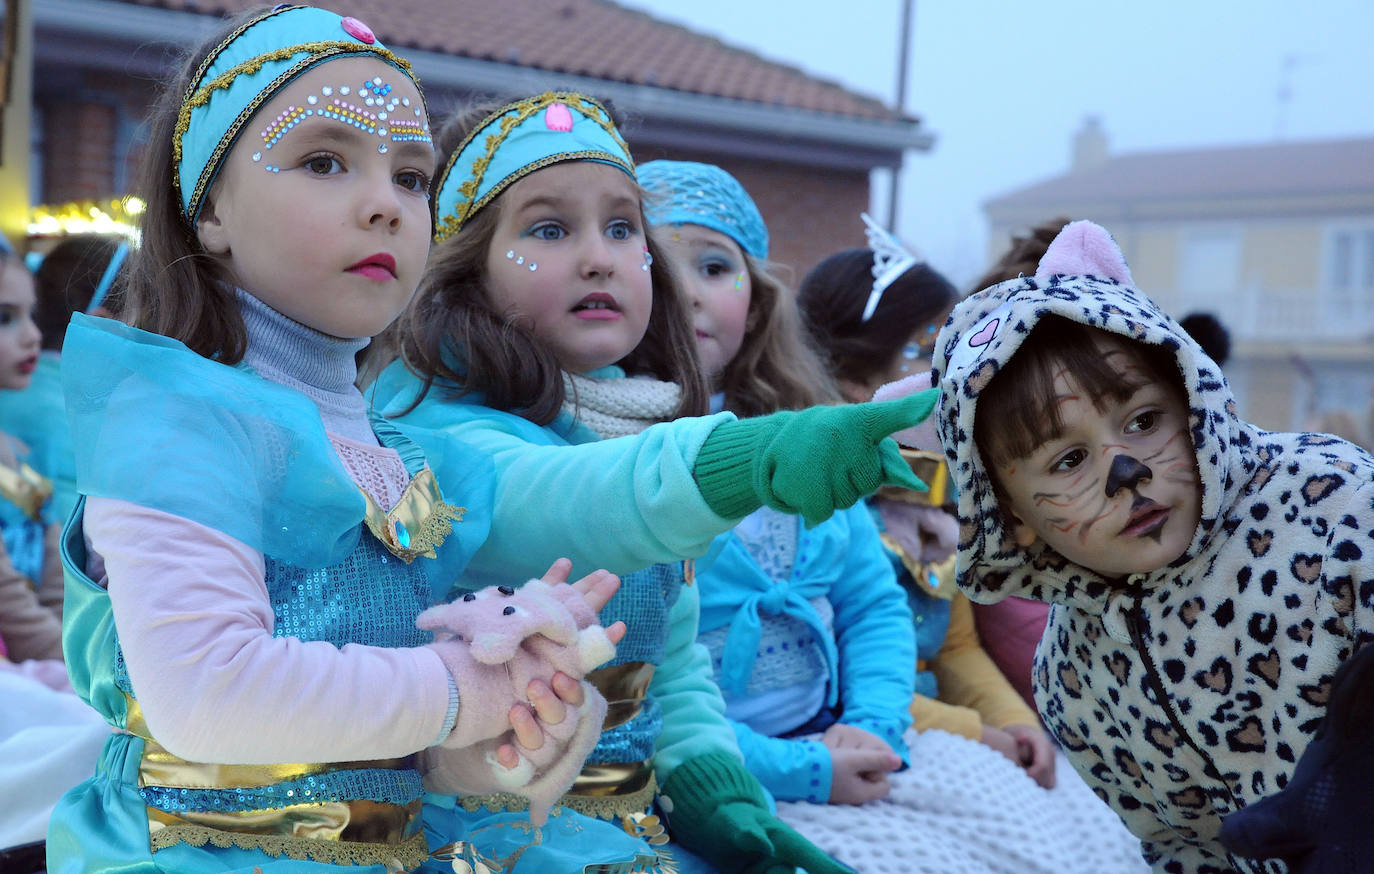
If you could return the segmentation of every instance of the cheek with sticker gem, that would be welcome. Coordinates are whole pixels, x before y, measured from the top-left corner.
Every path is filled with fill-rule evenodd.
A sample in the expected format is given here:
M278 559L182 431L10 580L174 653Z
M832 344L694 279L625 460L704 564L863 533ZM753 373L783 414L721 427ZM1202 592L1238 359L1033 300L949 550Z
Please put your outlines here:
M743 283L746 273L742 271L736 274L734 285L734 290L739 291L743 290Z
M641 269L646 272L648 272L653 262L653 257L646 245L643 252L644 262Z

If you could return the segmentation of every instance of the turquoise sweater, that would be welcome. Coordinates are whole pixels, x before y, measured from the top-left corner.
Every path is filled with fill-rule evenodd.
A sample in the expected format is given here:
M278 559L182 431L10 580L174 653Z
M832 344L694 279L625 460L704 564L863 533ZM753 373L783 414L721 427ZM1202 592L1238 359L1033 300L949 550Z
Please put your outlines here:
M722 536L712 551L713 560L698 575L702 604L701 632L730 627L721 664L722 684L729 694L743 694L756 656L759 627L773 616L790 616L811 625L830 672L828 701L842 705L841 723L858 726L886 740L907 764L908 751L901 736L909 724L916 650L911 613L866 505L861 502L809 530L800 528L790 578L777 581L763 570L733 532ZM737 721L733 723L747 766L777 799L825 802L829 797L832 779L830 754L819 742L769 736ZM833 641L809 602L824 596L834 609Z
M572 559L575 577L600 567L622 574L706 553L713 539L737 521L718 516L705 503L691 474L698 450L715 426L734 417L728 414L656 424L637 435L603 441L564 413L548 426L540 426L518 416L481 405L481 396L470 394L454 400L452 391L436 386L414 410L396 418L396 423L445 433L490 454L496 466L496 500L489 537L470 562L460 585L465 589L504 583L516 585L544 573L559 556ZM704 648L695 642L699 612L698 587L686 584L668 611L664 656L648 690L663 711L662 731L656 742L654 765L661 784L682 761L717 751L740 755ZM420 383L396 362L384 371L369 393L376 408L391 416L408 407Z

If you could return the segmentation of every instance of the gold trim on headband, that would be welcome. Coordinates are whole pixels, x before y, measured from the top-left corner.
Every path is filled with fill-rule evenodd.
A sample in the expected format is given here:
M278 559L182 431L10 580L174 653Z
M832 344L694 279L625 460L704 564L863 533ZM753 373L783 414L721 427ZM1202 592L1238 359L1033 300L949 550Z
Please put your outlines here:
M455 190L462 199L455 203L453 213L437 216L434 242L441 242L459 231L469 217L486 205L514 182L533 171L557 162L578 158L597 158L608 160L633 172L629 148L610 119L609 112L597 101L579 93L547 91L505 106L491 113L470 131L451 155L439 178L447 181L457 161L478 135L485 135L484 152L476 157L465 179ZM570 152L546 157L522 168L496 184L480 198L474 200L494 154L513 130L543 109L555 102L564 103L603 128L625 153L620 156L598 151ZM488 130L494 122L497 126L495 133Z
M205 194L213 170L219 166L230 144L236 141L239 130L258 110L263 103L275 96L280 88L310 67L334 56L371 54L389 61L418 84L408 61L384 47L336 40L305 43L285 47L253 57L220 74L184 99L173 134L173 181L179 204L181 197L180 167L183 155L182 141L189 129L192 110L207 103L214 92L226 88L240 75L255 73L267 62L286 59L303 52L310 54L290 67L257 93L220 138L198 175L195 189L183 214L189 219L193 216Z

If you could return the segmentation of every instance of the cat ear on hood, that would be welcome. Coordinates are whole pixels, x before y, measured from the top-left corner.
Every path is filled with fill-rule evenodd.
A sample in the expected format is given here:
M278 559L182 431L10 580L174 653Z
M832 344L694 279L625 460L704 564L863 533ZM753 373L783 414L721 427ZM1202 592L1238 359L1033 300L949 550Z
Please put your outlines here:
M1072 222L1064 227L1051 243L1038 265L1035 276L1041 278L1057 275L1090 275L1100 278L1112 279L1127 286L1134 284L1122 252L1110 235L1104 228L1090 221L1082 220Z

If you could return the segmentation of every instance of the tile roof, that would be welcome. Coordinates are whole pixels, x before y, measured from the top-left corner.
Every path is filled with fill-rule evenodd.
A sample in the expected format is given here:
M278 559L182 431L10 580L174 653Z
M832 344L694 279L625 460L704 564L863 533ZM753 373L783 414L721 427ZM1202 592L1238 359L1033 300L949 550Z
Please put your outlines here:
M1086 201L1187 200L1234 197L1277 196L1374 192L1374 138L1298 142L1180 151L1137 153L1109 157L1103 165L1058 176L1008 193L986 202L987 210Z
M363 19L387 45L562 73L842 116L885 121L915 121L877 100L710 37L604 0L397 0L326 0L331 10ZM123 0L144 6L206 14L231 14L261 4L252 0Z

